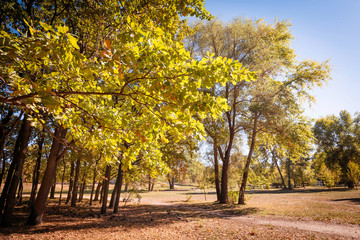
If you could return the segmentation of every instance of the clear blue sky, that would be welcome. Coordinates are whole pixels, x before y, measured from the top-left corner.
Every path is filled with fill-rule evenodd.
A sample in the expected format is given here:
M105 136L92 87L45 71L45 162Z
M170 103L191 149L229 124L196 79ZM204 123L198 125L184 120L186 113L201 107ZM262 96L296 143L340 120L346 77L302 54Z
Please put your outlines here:
M280 20L289 20L292 24L291 30L292 34L295 38L292 45L296 52L298 60L311 59L318 61L323 61L329 58L332 69L332 79L328 84L321 88L314 91L317 101L311 108L305 111L308 116L316 118L322 116L333 114L337 115L343 109L347 110L352 114L360 110L360 77L358 73L360 72L360 0L205 0L206 9L215 16L225 22L229 21L238 16L258 19L263 18L268 22L272 22L276 17Z

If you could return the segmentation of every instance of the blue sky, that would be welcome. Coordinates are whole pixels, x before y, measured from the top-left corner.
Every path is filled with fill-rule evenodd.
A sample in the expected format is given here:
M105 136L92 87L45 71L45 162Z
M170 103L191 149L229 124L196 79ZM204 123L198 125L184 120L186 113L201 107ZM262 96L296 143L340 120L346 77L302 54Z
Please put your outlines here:
M317 102L313 104L311 109L306 109L306 114L311 117L317 118L323 116L333 114L337 115L342 110L347 110L352 114L360 110L360 0L205 0L205 6L208 11L223 21L227 22L238 16L258 19L263 18L270 23L276 18L280 20L289 20L292 24L291 31L294 38L292 45L297 55L297 60L312 59L318 61L323 61L329 59L332 67L332 80L320 89L316 89L313 93L317 97Z

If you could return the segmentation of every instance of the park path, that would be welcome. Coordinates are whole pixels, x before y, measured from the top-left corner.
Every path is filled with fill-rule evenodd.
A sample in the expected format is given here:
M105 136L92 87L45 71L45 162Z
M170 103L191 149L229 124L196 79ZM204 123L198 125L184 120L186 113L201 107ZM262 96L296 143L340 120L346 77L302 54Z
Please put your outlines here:
M250 215L238 216L230 215L220 211L211 210L203 208L196 206L186 204L182 205L181 203L181 207L187 208L191 210L202 212L208 214L214 215L217 217L244 224L259 225L274 226L284 228L292 228L301 230L341 236L342 237L356 239L360 239L360 225L359 225L328 223L317 221L313 221L297 220L293 218L281 217L260 216L256 215ZM143 203L161 206L173 206L178 208L179 204L171 202L162 201L158 199L154 201L154 199L144 199L145 201L141 203Z
M316 221L291 220L286 218L280 219L276 219L269 217L260 217L252 215L253 216L236 216L238 217L231 216L229 217L233 220L245 223L248 223L260 225L275 226L287 228L294 228L302 230L310 231L328 234L354 238L356 239L360 239L360 225L345 225L341 224L327 223Z

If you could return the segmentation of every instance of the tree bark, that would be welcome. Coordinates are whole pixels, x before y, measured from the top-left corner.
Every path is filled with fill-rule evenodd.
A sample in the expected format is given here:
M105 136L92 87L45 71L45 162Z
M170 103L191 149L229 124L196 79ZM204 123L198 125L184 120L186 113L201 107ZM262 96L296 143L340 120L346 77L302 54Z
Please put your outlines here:
M168 178L169 186L170 190L174 190L175 188L175 176L170 177L172 178Z
M109 209L113 209L115 200L116 193L118 186L119 182L117 177L116 180L114 188L112 192L109 205Z
M104 197L103 193L105 186L105 177L102 182L102 184L100 190L100 198L99 203L102 204L103 200L103 195Z
M56 174L55 174L53 183L51 187L50 193L50 197L48 198L52 199L55 199L55 195L56 185Z
M148 191L151 191L152 179L150 174L149 173L148 180Z
M276 166L282 181L283 187L285 189L287 189L287 187L285 183L285 180L281 172L281 170L278 164L277 160L275 156L273 156L274 160Z
M257 130L257 121L258 119L256 115L255 114L253 130L252 134L251 143L247 159L244 170L242 181L240 189L239 194L238 204L245 204L245 193L248 176L251 161L253 153L255 146Z
M22 203L23 186L23 178L21 177L19 182L18 193L17 197L18 201L18 204L21 205Z
M97 165L101 158L101 154L99 158L95 163L95 165L93 173L92 187L90 196L90 200L89 204L90 206L92 205L93 197L94 190L96 181L96 177Z
M287 167L288 183L288 189L291 190L293 189L291 182L291 165L290 158L287 158Z
M32 225L36 225L42 223L42 218L45 212L48 195L56 173L57 163L60 157L65 153L66 149L63 149L63 145L60 141L64 139L66 135L67 130L61 127L62 126L57 126L55 129L53 141L52 145L48 159L47 164L42 181L37 197L31 209L31 212L28 218L27 224ZM63 152L60 154L61 150Z
M6 140L6 139L12 132L15 128L19 122L23 114L22 112L20 115L12 125L10 129L7 132L5 125L10 121L12 114L13 116L13 112L14 111L10 110L7 116L3 119L2 120L0 128L0 159L2 158L3 160L2 169L0 177L0 187L1 187L4 174L5 174L6 160L5 156L4 155L4 148Z
M81 202L83 199L84 192L86 187L86 180L87 174L86 163L84 167L85 168L84 171L83 175L82 184L80 188L79 199L78 201Z
M38 150L37 157L33 173L32 182L32 187L29 204L31 205L34 203L37 191L38 184L39 180L40 171L42 152L42 150L45 138L44 131L43 132L43 133L38 134L40 135L38 139Z
M15 205L16 199L15 197L19 182L22 177L22 172L24 163L26 156L27 148L30 136L31 130L30 122L27 118L27 115L25 115L23 121L15 146L14 153L13 161L14 165L14 172L9 172L10 176L7 180L9 180L8 189L4 188L1 198L5 194L4 198L6 198L6 204L4 208L4 212L2 216L0 212L1 220L1 226L10 226L12 222L12 217L13 209ZM0 203L5 204L5 201ZM0 206L1 210L2 212L2 206ZM7 192L4 192L5 189Z
M103 202L102 200L101 214L106 214L107 199L108 195L109 186L111 171L111 165L107 165L106 168L105 175L105 179L103 193L103 198L102 196Z
M0 175L1 173L0 178L0 189L1 187L4 174L5 176L6 164L6 159L5 154L1 154L2 156L2 169Z
M95 193L94 200L95 201L99 201L99 195L101 187L103 184L101 181L98 181L98 182Z
M76 203L77 199L79 177L80 171L81 159L79 156L76 163L75 177L72 191L71 206L72 207L76 207Z
M119 166L117 179L118 185L117 183L116 196L114 205L114 209L113 213L118 213L119 203L120 199L121 191L123 180L123 174L122 167L122 163L120 163Z
M155 183L155 179L156 178L152 179L151 190L149 191L153 191Z
M66 164L64 158L63 161L63 165L64 163L63 169L63 173L62 175L61 186L59 200L58 204L61 205L62 196L64 181L65 176Z
M73 160L71 160L70 178L69 187L67 197L65 204L68 204L70 201L72 197L72 194L74 182L75 165L75 161Z
M219 176L219 169L218 156L217 141L217 137L213 138L214 142L213 144L214 158L214 162L215 180L215 184L216 190L217 200L219 203L221 196L221 192Z

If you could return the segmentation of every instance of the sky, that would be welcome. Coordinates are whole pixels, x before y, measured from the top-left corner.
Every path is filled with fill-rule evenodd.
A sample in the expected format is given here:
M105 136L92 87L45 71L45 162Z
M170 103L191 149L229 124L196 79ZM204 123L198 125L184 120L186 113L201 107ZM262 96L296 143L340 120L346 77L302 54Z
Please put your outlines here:
M310 108L306 108L305 114L311 117L316 118L323 117L327 115L338 115L341 110L346 110L353 114L360 111L360 71L360 0L205 0L205 8L213 15L226 23L239 16L246 18L258 19L264 18L266 22L271 23L276 19L283 20L288 20L292 23L291 32L294 38L292 45L299 61L309 59L320 61L330 60L332 80L321 88L312 91L317 100Z

